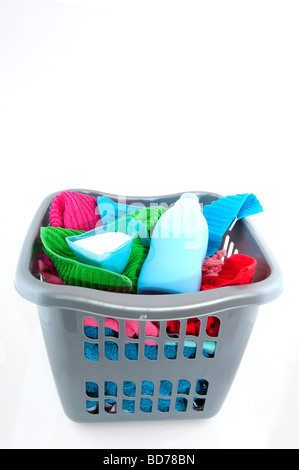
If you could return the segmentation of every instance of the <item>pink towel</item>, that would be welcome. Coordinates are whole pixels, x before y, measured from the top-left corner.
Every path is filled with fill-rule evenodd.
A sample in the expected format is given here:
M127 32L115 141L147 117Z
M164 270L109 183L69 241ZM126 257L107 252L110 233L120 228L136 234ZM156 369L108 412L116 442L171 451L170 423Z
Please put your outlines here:
M99 327L98 326L98 325L97 321L92 318L88 317L84 317L84 327L87 326Z
M50 210L49 218L51 227L59 227L87 231L94 229L97 226L102 225L97 207L97 198L84 194L71 191L64 191L54 197Z
M227 250L223 249L218 251L210 257L207 257L204 262L202 266L202 274L208 276L217 276L218 274L221 270L223 266L222 258L226 256L226 251Z
M52 268L47 265L43 260L39 259L38 264L40 272L46 281L48 283L53 284L64 285L65 283L60 279L58 274L55 268Z

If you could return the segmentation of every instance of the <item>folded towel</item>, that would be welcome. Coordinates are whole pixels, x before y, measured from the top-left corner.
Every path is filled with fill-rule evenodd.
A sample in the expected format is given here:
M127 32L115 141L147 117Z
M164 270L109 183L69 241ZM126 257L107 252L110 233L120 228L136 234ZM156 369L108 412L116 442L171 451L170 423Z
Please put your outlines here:
M209 232L209 237L207 253L207 258L218 251L221 245L223 236L235 219L238 220L243 218L264 211L256 196L250 193L246 193L244 194L239 194L231 196L222 197L208 205L203 206L203 214L208 224Z
M70 229L88 231L95 228L97 226L102 225L97 207L97 198L85 194L72 191L63 191L54 197L50 209L49 217L50 225L53 227L69 228Z

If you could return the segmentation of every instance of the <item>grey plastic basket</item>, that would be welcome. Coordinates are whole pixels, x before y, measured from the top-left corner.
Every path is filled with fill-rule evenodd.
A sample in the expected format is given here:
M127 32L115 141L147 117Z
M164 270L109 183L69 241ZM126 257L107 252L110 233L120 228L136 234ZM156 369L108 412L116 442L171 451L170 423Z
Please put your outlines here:
M275 299L282 292L282 277L281 272L272 254L252 224L247 219L239 220L222 239L229 251L232 246L240 252L253 257L258 261L253 284L232 286L189 294L169 295L130 295L72 286L45 283L38 269L38 260L41 254L40 227L49 225L49 210L53 199L57 193L53 193L43 201L34 217L23 244L16 272L15 286L20 295L37 305L41 326L50 363L57 389L65 414L71 419L78 422L107 422L125 420L187 419L210 418L220 410L236 374L253 327L260 306ZM137 197L125 197L128 203L141 202L146 205L166 203L169 207L181 194L174 195L147 198ZM119 334L116 339L105 336L105 318L113 318L119 322ZM187 319L197 317L201 321L199 336L185 336ZM140 328L138 340L126 337L126 320L139 321ZM92 318L98 324L97 337L90 338L84 333L84 318ZM207 321L211 316L219 318L220 326L217 337L209 337L206 330ZM166 333L167 320L180 320L180 336L172 339ZM146 336L146 321L160 321L160 336L150 338ZM145 343L149 339L155 341L158 347L157 357L153 360L145 356ZM105 341L113 341L118 351L118 360L112 360L105 356ZM185 339L192 340L197 351L194 358L184 357ZM131 360L126 355L127 342L138 344L138 360ZM221 196L213 193L197 192L201 203L207 205ZM97 360L89 361L84 352L85 343L95 347L98 353ZM176 358L166 357L164 348L166 341L175 343ZM96 197L102 194L117 201L116 195L80 189L72 189ZM207 341L213 341L215 352L210 358L203 353Z

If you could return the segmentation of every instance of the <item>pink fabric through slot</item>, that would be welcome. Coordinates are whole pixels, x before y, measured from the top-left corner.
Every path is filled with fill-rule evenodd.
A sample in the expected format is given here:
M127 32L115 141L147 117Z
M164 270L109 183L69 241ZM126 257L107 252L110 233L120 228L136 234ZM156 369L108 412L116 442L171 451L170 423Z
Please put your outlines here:
M119 326L118 321L112 318L107 317L106 319L105 317L105 328L109 328L116 332L119 332Z
M127 320L126 323L126 335L131 338L139 338L139 321L129 320Z
M133 320L126 320L126 335L133 339L137 339L139 336L139 321ZM159 326L156 324L159 322L151 322L147 321L146 324L146 336L150 336L159 337ZM116 332L119 332L119 324L115 319L106 317L105 320L105 327L109 328ZM156 345L156 342L149 340L145 340L145 344L150 345Z
M96 320L92 318L88 317L84 317L83 324L84 322L84 327L87 326L89 326L98 327L98 324Z
M160 324L159 322L155 322L147 321L146 324L146 336L160 337L159 336Z

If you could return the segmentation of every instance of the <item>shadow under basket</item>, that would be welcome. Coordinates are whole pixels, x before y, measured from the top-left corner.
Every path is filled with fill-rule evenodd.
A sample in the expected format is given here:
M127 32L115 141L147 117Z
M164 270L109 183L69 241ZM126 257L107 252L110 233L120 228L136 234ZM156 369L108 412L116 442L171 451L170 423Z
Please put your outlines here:
M280 269L265 243L252 224L246 219L239 220L223 237L223 246L229 255L237 252L256 258L257 265L253 283L246 285L232 286L187 294L153 295L142 295L115 293L74 286L49 284L44 281L38 269L38 260L41 256L40 227L49 225L49 212L52 200L58 193L53 193L42 202L29 228L21 251L16 273L15 286L20 295L37 305L43 335L53 375L64 412L71 419L77 422L101 422L134 420L181 419L211 418L220 410L232 384L250 336L260 305L273 301L282 292L282 277ZM172 204L179 198L179 194L149 198L125 197L128 204L140 202L146 205L157 204ZM209 204L221 196L217 194L197 192L201 204ZM118 201L115 195L80 189L71 189L95 197L103 195ZM127 335L128 320L133 321L138 335L132 338ZM159 336L148 336L148 322L154 322L159 332ZM112 319L118 325L117 334L106 327ZM176 320L176 334L169 333L168 322ZM197 322L192 335L187 334L189 322Z

